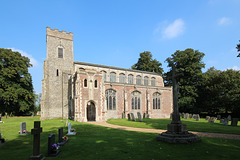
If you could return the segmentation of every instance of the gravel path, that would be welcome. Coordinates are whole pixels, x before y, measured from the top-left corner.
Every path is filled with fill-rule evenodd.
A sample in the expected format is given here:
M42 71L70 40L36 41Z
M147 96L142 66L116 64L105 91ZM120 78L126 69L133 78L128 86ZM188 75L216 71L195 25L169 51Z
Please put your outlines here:
M90 124L98 125L111 128L126 130L131 131L146 132L155 133L159 133L159 134L163 132L166 132L166 130L156 129L137 128L132 127L122 126L110 124L106 122L86 122ZM232 139L240 139L240 135L230 134L215 133L201 132L195 132L189 131L192 133L200 136L209 137L221 138Z

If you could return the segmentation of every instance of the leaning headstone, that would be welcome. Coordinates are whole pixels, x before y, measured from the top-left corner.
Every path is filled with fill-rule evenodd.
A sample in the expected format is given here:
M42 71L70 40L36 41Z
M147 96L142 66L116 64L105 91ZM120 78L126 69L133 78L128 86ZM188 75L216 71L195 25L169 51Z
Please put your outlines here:
M140 112L137 112L138 120L140 122L142 122L142 117Z
M211 116L206 116L206 120L209 121L210 117Z
M68 118L66 118L65 125L66 128L68 124Z
M230 115L227 117L230 122L231 120L231 115Z
M129 113L127 114L128 118L128 121L131 121L131 117Z
M216 117L212 117L208 120L209 123L213 123L218 119Z
M217 115L217 120L220 120L221 119L221 115Z
M238 118L232 118L231 122L231 126L237 126L238 122Z
M33 144L33 156L30 157L30 160L43 160L45 159L41 153L40 155L40 134L42 131L42 127L40 127L41 125L40 126L40 121L34 121L34 127L31 131L31 134L34 135Z
M133 113L131 113L131 119L132 121L136 121Z
M147 118L148 118L149 120L150 116L148 113L146 117Z
M143 120L146 116L146 113L143 114Z
M76 132L70 131L72 130L71 126L71 122L69 122L68 125L68 131L67 135L76 135Z
M228 118L224 118L223 125L228 125L229 123L229 122Z
M1 127L0 129L0 144L5 143L5 139L3 137L2 139L1 132Z
M200 116L201 115L197 114L195 119L197 120L195 121L199 121L200 120Z
M26 135L28 133L26 129L26 122L21 122L20 125L20 135Z
M58 150L58 146L59 147L57 143L55 143L55 135L54 134L50 134L48 138L48 156L53 157L57 156L60 152L60 150Z

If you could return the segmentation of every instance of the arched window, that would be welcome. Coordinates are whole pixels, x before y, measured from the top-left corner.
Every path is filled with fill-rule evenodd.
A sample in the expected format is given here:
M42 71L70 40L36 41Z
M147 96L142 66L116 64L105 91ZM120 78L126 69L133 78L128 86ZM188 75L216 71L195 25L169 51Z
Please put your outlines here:
M116 110L116 91L115 91L111 89L107 90L106 89L105 94L106 98L107 110Z
M116 82L116 73L115 72L111 72L110 75L110 82Z
M98 84L96 79L94 83L95 88L97 88Z
M63 58L63 49L60 45L58 48L58 58Z
M148 83L149 79L146 75L144 78L144 85L147 86L148 86L148 85L149 81Z
M128 82L129 84L133 84L133 76L134 75L130 74L128 76Z
M158 93L154 93L153 96L153 109L160 109L160 94Z
M125 83L125 74L121 73L119 76L119 83Z
M136 83L137 85L141 85L141 76L139 74L136 78Z
M85 79L84 82L84 87L87 87L87 79Z
M134 91L132 94L132 108L133 110L137 110L141 108L141 93L137 91Z
M151 85L154 86L155 86L155 82L156 80L153 76L151 79Z
M107 80L107 75L106 71L101 71L102 73L103 79L104 77L104 82L108 81Z

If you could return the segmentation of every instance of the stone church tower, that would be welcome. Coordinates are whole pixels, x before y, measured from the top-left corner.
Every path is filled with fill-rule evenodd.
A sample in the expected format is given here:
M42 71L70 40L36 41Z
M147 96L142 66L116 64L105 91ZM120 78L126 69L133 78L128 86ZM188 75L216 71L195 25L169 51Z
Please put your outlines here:
M69 106L71 106L69 99L71 99L71 87L67 87L71 85L71 76L73 72L73 33L67 33L63 30L62 32L57 29L52 30L50 27L47 27L47 35L46 39L47 47L47 58L44 62L44 73L42 83L42 89L41 112L41 119L68 118L69 114Z

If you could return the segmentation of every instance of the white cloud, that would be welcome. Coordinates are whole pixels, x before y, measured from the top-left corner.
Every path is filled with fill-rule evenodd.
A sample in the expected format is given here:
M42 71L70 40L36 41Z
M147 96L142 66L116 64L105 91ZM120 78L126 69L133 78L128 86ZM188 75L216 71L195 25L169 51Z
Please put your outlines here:
M167 39L171 39L176 37L182 34L183 34L183 33L185 29L185 24L183 20L181 19L176 19L173 23L169 24L165 27L164 27L161 25L160 25L154 30L154 34L158 34L161 33L162 38ZM161 23L164 24L166 24L166 22Z
M240 71L240 67L236 66L235 66L231 69L238 71Z
M226 17L223 17L218 20L218 25L223 26L223 25L227 25L231 24L231 19Z
M30 59L30 63L34 66L32 67L38 66L38 64L37 60L32 57L33 56L21 50L13 48L8 48L12 50L12 51L16 51L20 53L21 53L21 55L29 58Z

